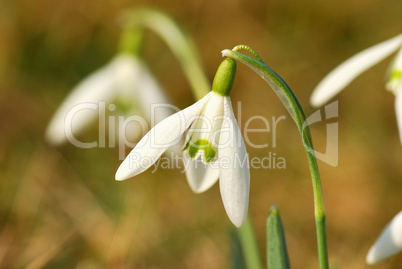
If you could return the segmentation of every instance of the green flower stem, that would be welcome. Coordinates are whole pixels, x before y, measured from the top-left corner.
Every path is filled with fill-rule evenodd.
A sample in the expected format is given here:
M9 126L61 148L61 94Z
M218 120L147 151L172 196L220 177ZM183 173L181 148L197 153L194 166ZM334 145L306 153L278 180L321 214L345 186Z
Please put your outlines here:
M251 219L247 217L243 225L237 230L240 241L242 248L244 259L245 257L246 268L261 269L263 268L263 266L255 236Z
M119 52L123 53L127 53L136 56L140 54L143 47L144 31L143 29L139 28L133 28L135 27L131 28L124 29L120 37L119 46Z
M311 174L314 197L314 206L316 225L319 263L321 269L329 268L328 259L325 218L326 218L321 182L310 131L308 124L306 122L306 117L300 103L291 89L283 79L274 71L263 62L256 52L249 47L244 45L236 46L234 50L245 49L253 54L255 58L246 55L232 50L226 50L222 51L223 56L225 56L241 62L251 68L267 82L275 92L286 108L295 122L301 134L302 139L306 152Z
M151 30L161 37L179 61L182 67L183 71L189 82L194 95L196 99L200 99L211 90L210 84L203 70L200 60L198 56L196 47L193 42L168 15L160 11L149 8L133 9L125 13L122 18L126 29L147 28Z

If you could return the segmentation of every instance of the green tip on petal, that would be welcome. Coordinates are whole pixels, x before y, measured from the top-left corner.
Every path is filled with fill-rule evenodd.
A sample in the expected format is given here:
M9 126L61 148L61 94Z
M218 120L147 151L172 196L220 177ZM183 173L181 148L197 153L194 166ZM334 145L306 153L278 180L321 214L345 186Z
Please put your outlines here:
M236 74L236 70L237 68L235 60L231 59L232 58L228 58L224 60L223 60L219 67L218 68L215 76L214 79L212 88L213 92L223 96L229 96L233 86Z
M393 70L390 75L387 82L386 86L387 90L388 90L396 94L399 89L402 82L402 70Z
M197 154L199 150L203 150L204 152L204 157L206 162L208 163L212 160L213 160L216 154L216 152L211 143L208 141L204 139L200 139L195 142L190 144L189 146L187 143L186 148L189 147L188 153L191 158L194 158Z

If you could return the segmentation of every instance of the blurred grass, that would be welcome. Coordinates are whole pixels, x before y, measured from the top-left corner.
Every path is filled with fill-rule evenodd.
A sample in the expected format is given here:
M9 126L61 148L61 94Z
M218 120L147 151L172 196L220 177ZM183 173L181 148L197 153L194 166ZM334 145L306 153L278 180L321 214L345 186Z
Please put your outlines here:
M396 0L346 1L222 1L211 3L199 0L170 2L156 1L48 1L0 1L0 268L232 268L230 239L232 227L224 211L217 185L202 195L194 195L188 187L183 174L177 170L161 170L154 174L149 171L134 179L119 183L114 181L114 174L119 164L117 149L79 149L69 145L54 149L44 143L43 135L47 122L61 101L78 81L110 59L115 52L119 31L115 18L122 9L148 4L163 9L174 17L196 40L207 73L211 80L221 59L220 50L242 43L249 45L258 51L263 59L287 81L297 95L308 114L314 111L308 104L309 95L320 79L338 64L360 50L400 33L401 2ZM364 261L367 251L385 224L401 209L402 171L400 163L402 151L399 141L393 107L393 95L384 90L384 76L389 59L367 72L349 86L339 97L339 123L340 133L339 166L335 168L319 162L326 201L330 263L345 268L368 268ZM249 149L250 157L264 157L268 150L286 158L286 170L252 170L250 210L261 249L265 248L265 221L271 204L275 203L280 209L285 228L291 264L300 268L317 268L311 183L306 159L296 128L277 98L260 78L240 65L232 96L233 104L242 100L241 115L242 126L253 114L268 117L286 115L287 119L278 124L277 148ZM178 63L157 36L149 32L144 57L178 106L185 107L193 102L191 93ZM325 150L325 123L311 126L317 149ZM402 268L402 255L388 261L372 268ZM270 143L271 135L250 133L250 141ZM87 137L96 137L96 126Z

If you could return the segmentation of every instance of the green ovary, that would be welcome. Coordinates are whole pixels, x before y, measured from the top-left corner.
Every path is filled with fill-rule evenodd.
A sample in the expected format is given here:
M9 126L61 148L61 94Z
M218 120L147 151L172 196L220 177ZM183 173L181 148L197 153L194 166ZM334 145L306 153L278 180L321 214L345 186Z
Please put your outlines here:
M402 80L402 70L393 70L392 74L391 72L390 80L398 80L398 81Z
M216 152L214 148L211 143L207 140L203 139L200 139L192 143L189 141L184 149L184 150L188 148L188 153L191 158L194 158L197 154L199 150L203 150L204 152L204 157L206 162L208 163L212 160L213 160L216 154Z

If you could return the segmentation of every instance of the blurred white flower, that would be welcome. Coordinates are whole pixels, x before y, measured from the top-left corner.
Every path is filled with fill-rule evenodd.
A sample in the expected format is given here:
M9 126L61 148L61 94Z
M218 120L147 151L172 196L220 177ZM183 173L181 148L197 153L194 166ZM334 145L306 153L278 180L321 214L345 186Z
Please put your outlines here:
M117 103L122 102L132 107L134 103L139 106L143 116L149 120L151 112L150 108L151 104L166 104L170 103L168 99L144 62L138 57L127 54L120 54L115 57L105 66L94 72L77 85L56 111L47 128L45 136L47 141L52 144L57 145L65 143L68 138L66 135L66 127L71 129L74 135L81 133L88 125L95 121L98 116L97 112L91 109L82 109L74 114L74 118L70 122L66 122L66 117L71 110L81 104L98 104L102 101L109 104L116 100ZM168 109L158 109L158 119L156 120L165 118L171 114ZM66 126L66 124L72 124L72 126ZM134 111L128 111L130 114Z
M318 107L324 104L343 89L359 75L399 49L399 51L391 66L387 77L386 88L396 95L395 107L401 143L402 143L402 46L402 33L400 35L366 49L355 55L338 66L323 79L313 91L310 101L313 106Z
M366 262L369 264L373 264L377 263L394 255L401 251L402 251L402 211L400 211L391 221L384 229L377 240L374 244L370 249L366 258Z
M120 181L138 175L152 166L167 149L177 144L188 129L183 150L183 156L187 179L194 192L203 192L212 186L219 178L221 195L225 209L232 223L238 227L242 225L247 215L248 207L250 177L248 157L245 144L235 118L229 94L234 80L236 66L234 60L226 59L221 64L214 79L213 90L206 95L196 103L172 115L159 123L145 135L118 168L115 178Z

